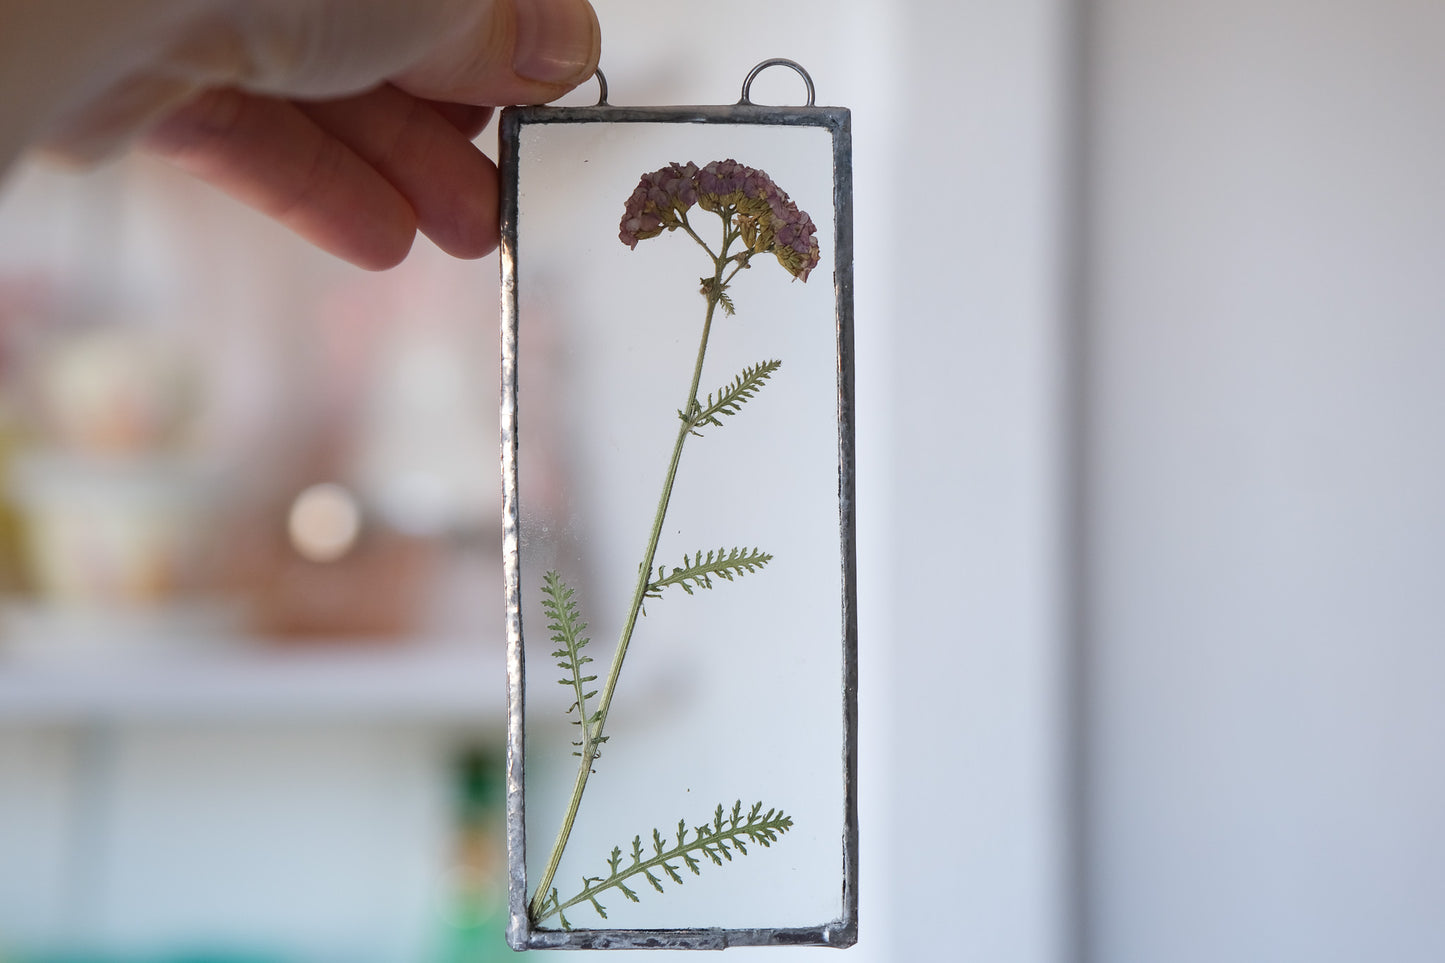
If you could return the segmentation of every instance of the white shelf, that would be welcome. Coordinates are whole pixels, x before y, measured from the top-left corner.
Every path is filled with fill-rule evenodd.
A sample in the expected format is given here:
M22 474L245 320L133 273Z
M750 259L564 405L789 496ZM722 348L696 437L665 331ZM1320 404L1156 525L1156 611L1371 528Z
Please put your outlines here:
M257 643L215 645L89 660L47 661L33 658L0 660L0 724L156 721L235 721L254 723L341 719L503 725L506 687L504 648L497 639L485 645L413 641L347 644L332 642L307 647Z

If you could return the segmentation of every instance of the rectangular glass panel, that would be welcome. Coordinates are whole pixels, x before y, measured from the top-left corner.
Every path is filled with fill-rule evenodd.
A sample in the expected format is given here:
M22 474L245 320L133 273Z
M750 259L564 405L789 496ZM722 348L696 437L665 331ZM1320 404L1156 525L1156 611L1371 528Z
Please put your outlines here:
M504 419L512 646L512 941L516 946L714 946L744 943L852 943L856 912L853 794L854 640L851 492L851 231L847 219L847 112L826 108L596 109L510 110L504 119ZM553 858L559 828L571 822L560 860Z

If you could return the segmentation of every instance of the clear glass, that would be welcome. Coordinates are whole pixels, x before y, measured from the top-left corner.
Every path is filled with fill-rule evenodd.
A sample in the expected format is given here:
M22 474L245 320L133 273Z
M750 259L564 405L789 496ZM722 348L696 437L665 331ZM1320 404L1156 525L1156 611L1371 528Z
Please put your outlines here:
M640 871L617 885L595 892L606 918L586 899L563 911L571 928L810 928L846 915L842 867L848 827L846 647L849 543L840 521L841 401L838 294L835 288L834 134L817 126L658 123L525 124L518 132L514 273L517 312L516 413L521 624L525 658L525 843L529 902L548 871L554 844L578 782L582 736L572 682L555 608L544 606L548 572L564 580L585 627L587 713L600 707L619 638L631 638L605 716L603 737L552 883L562 904L614 872L608 858L618 846L623 875L633 863L633 838L640 837L642 865L655 859L654 828L665 854L681 847L676 857L650 869L662 893ZM643 175L675 162L703 165L726 158L765 172L817 226L818 262L805 283L767 252L725 267L733 315L702 289L716 267L729 221L697 205L686 212L689 226L626 245L618 237L624 205ZM738 561L770 555L764 564L719 566L705 581L659 585L628 634L629 616L680 434L681 449L647 581L653 584L738 549ZM730 818L735 802L774 812L771 845L745 834L715 861L691 843L717 830L717 806ZM754 386L732 411L684 431L691 400L706 411L742 384ZM537 929L562 928L558 914L534 914ZM696 396L690 393L705 328L706 346Z

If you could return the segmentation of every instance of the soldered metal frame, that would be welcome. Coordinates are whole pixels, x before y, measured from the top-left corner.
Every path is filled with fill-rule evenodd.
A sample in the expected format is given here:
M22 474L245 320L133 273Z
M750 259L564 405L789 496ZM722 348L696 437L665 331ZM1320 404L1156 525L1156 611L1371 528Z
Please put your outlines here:
M812 79L793 61L769 60L756 66L744 82L742 99L734 105L637 107L608 105L606 80L598 73L601 95L596 105L581 107L532 106L507 108L500 116L499 153L502 192L500 257L502 312L501 355L501 460L503 480L503 551L506 603L508 712L506 801L509 892L508 942L513 949L667 949L718 950L733 946L818 945L845 948L856 943L858 906L857 717L857 653L854 413L853 261L851 117L847 108L815 106ZM832 141L839 535L842 588L842 759L844 787L840 917L817 925L796 927L637 929L607 928L544 929L533 926L528 913L525 824L524 658L522 616L518 458L518 247L520 139L523 129L533 125L633 123L739 125L824 128ZM748 90L759 72L774 65L795 69L807 86L807 105L788 107L752 104Z

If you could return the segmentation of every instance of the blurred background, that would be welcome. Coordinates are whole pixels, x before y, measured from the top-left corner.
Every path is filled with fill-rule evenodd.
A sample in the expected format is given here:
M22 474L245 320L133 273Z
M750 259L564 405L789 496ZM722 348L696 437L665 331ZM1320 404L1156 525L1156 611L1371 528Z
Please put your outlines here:
M734 2L718 43L715 8L599 0L613 103L728 103L753 62L782 54L808 66L823 101L855 110L861 684L862 934L853 959L1022 961L1439 960L1445 949L1445 595L1441 578L1445 523L1445 180L1445 8L1422 0L1145 3L1137 0ZM0 198L0 454L5 466L3 659L0 663L0 951L25 959L480 960L500 950L496 770L503 716L496 448L496 262L450 263L421 242L406 265L382 276L357 273L161 166L135 157L80 177L29 166L12 173ZM754 99L795 102L782 76Z

